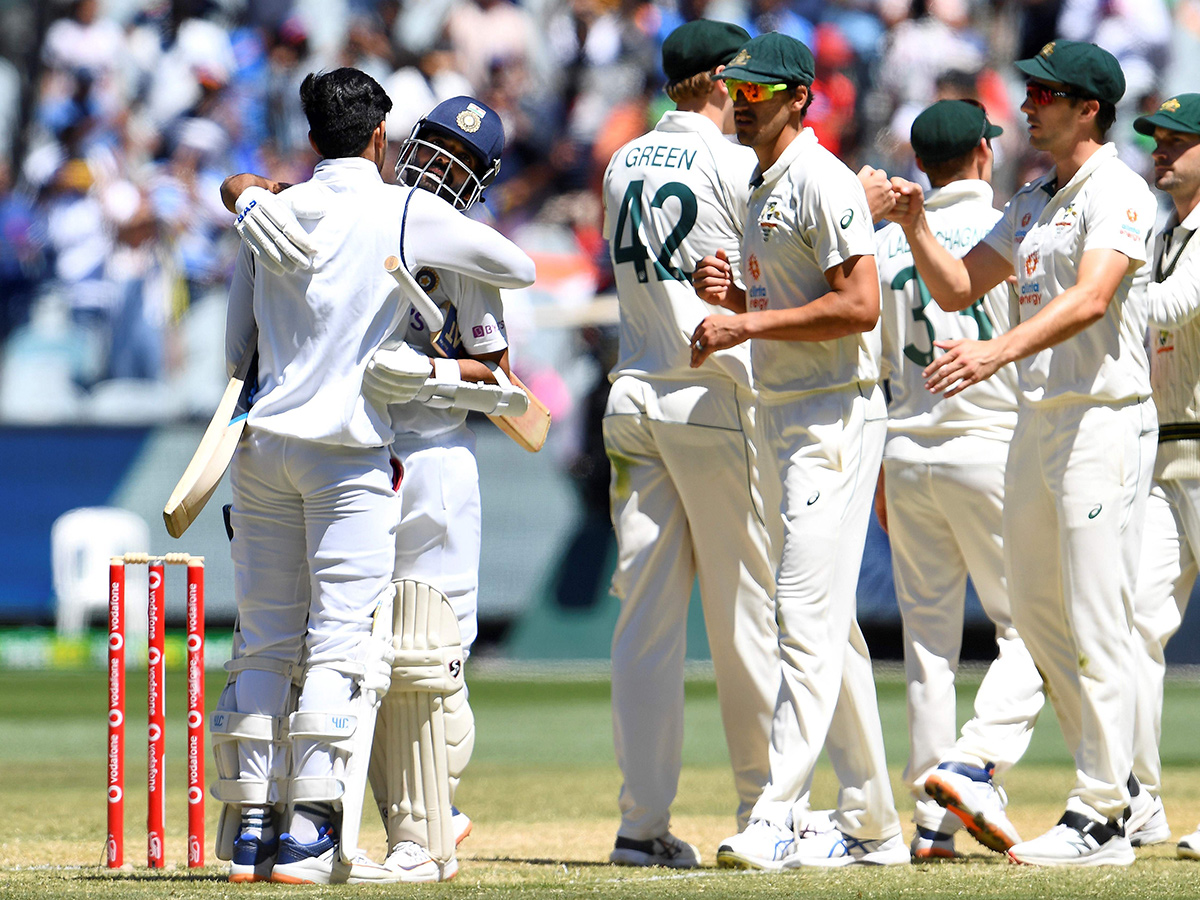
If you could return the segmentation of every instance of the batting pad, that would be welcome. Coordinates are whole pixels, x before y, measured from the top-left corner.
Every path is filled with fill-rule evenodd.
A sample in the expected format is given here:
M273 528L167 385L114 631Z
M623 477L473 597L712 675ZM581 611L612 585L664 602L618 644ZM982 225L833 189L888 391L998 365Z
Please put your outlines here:
M338 824L339 856L350 865L359 851L357 846L372 743L380 704L389 689L393 662L391 640L393 613L393 585L389 585L378 601L369 638L362 641L354 659L324 666L352 678L356 684L349 710L336 712L298 711L289 716L294 772L300 772L307 756L299 747L307 747L309 755L320 745L334 750L332 774L326 777L291 776L288 800L289 813L301 802L331 802L340 820Z
M465 728L461 709L470 710L465 704L449 704L460 712L448 714L448 698L463 692L463 658L458 624L449 600L438 589L417 580L396 581L393 686L382 704L371 757L370 777L373 791L388 832L389 847L409 839L426 848L432 858L444 864L454 857L455 843L451 819L451 782L466 764L458 761L463 747L473 745L473 721Z

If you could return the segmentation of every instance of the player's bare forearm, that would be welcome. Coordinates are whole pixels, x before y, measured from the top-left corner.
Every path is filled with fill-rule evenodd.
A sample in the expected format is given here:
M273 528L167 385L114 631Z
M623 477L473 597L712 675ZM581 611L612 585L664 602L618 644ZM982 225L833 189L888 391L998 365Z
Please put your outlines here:
M463 381L481 383L498 383L493 370L486 363L491 363L502 369L506 374L511 376L508 349L501 351L459 358L460 377Z
M229 212L236 214L235 204L237 197L249 187L260 187L273 193L279 193L291 185L274 181L252 173L241 173L227 177L222 183L220 190L222 203Z
M874 510L879 524L884 533L888 533L888 517L887 512L884 469L881 466L877 480L877 484L874 497Z
M746 325L749 338L808 342L832 340L872 330L877 323L880 313L880 291L874 256L860 254L830 268L824 274L831 290L801 307L784 309L771 309L749 314Z
M924 370L927 389L934 393L944 392L948 398L989 377L1006 364L1029 356L1067 340L1103 318L1123 277L1132 264L1128 257L1114 250L1086 250L1081 260L1077 283L1049 301L1042 309L1007 332L989 341L935 341L935 348L945 351Z

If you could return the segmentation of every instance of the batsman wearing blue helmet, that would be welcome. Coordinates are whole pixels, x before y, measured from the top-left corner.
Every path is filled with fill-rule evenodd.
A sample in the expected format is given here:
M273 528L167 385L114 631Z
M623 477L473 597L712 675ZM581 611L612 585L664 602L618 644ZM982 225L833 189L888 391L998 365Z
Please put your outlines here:
M457 874L456 845L470 832L471 820L452 807L454 793L473 746L474 725L463 680L463 665L477 632L476 622L481 510L474 435L465 423L468 410L502 414L525 395L505 387L509 358L499 287L521 287L533 282L533 261L501 236L460 214L461 225L482 237L474 247L441 229L426 238L457 244L464 258L449 266L420 266L400 252L400 262L443 313L445 324L435 331L414 308L371 361L363 382L363 392L378 408L386 408L396 436L390 451L401 494L401 518L397 533L393 687L380 706L368 774L388 834L389 854L384 865L406 882L444 881ZM457 96L440 104L419 121L398 151L396 182L437 196L462 214L474 204L498 173L505 135L498 114L477 99ZM288 270L309 268L313 252L304 222L322 211L297 207L282 186L253 175L227 178L221 194L241 215L237 231L262 262ZM507 256L498 256L492 239L507 246Z

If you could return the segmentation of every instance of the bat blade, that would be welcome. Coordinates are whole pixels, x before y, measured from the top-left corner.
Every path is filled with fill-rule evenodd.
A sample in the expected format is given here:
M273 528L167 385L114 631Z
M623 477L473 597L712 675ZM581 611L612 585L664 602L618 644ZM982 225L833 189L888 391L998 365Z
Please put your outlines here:
M538 452L543 446L546 440L551 422L551 414L543 402L514 374L509 375L512 384L526 392L529 399L528 409L521 416L492 416L488 417L500 430L529 452Z
M163 516L167 532L174 538L179 538L195 520L215 490L229 464L245 426L252 391L256 381L256 337L252 337L192 458L164 507Z

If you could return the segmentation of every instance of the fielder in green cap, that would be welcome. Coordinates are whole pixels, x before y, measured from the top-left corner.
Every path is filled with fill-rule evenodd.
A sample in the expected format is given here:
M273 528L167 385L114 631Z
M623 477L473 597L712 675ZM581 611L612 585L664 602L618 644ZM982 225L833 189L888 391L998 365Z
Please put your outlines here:
M1194 560L1200 558L1200 540L1185 528L1200 504L1200 417L1195 399L1200 396L1200 288L1200 241L1194 238L1200 226L1200 93L1182 93L1164 100L1156 111L1135 120L1134 129L1154 138L1154 186L1170 196L1174 206L1157 238L1152 283L1148 288L1151 358L1151 381L1160 424L1154 480L1149 496L1133 611L1138 637L1135 649L1138 695L1134 728L1134 773L1143 790L1133 799L1131 816L1142 845L1169 840L1171 831L1161 799L1162 771L1159 749L1162 710L1165 646L1186 612L1195 577ZM1199 830L1180 839L1177 850L1180 857L1200 860Z
M720 842L717 865L778 871L785 868L907 864L909 860L889 780L869 656L855 617L855 591L886 429L886 406L879 383L879 294L871 210L861 181L803 125L815 69L809 48L790 37L768 32L747 43L721 74L734 100L734 120L739 142L754 149L757 159L741 247L744 288L737 284L726 253L704 256L691 279L701 300L734 310L738 315L707 315L692 333L691 366L701 372L716 364L718 353L749 341L764 445L759 447L763 483L774 495L769 520L779 556L775 611L783 681L772 723L769 777L743 831ZM843 782L831 827L808 829L794 818L793 805L805 792L824 747Z
M706 313L734 314L699 303L689 280L701 257L726 250L736 272L755 155L722 133L733 105L719 72L750 37L736 25L700 19L679 26L662 44L666 91L677 107L664 113L654 129L622 146L612 157L603 180L604 220L620 311L619 347L603 420L604 447L611 459L625 461L610 495L613 526L620 550L612 585L622 604L612 640L612 704L616 758L621 772L620 821L609 860L619 865L694 868L702 861L698 848L671 832L671 808L679 783L683 734L684 638L693 583L698 580L728 751L738 797L737 820L743 826L768 777L769 730L779 686L780 657L773 613L774 573L766 524L758 513L753 391L748 344L722 350L703 369L690 369L689 335Z
M876 231L882 306L883 376L889 383L888 435L876 504L878 519L888 530L897 600L902 617L910 747L905 776L914 801L913 861L956 858L955 833L964 826L984 846L1001 852L1020 839L1005 811L1006 799L997 784L1026 751L1034 723L1044 704L1042 678L1012 622L1001 535L1006 461L1017 417L1017 373L1014 364L951 399L927 391L923 371L938 353L934 341L990 338L1009 329L1011 319L1009 286L1001 281L962 313L941 310L915 272L913 252L901 226L893 222ZM926 216L940 244L956 256L964 255L1002 216L993 204L991 139L1001 133L977 102L945 99L927 108L912 122L911 145L933 188L925 199ZM969 576L995 629L998 653L976 695L973 716L956 739L955 675L963 631L963 590Z
M1135 713L1135 655L1131 615L1140 538L1155 453L1156 421L1144 337L1147 325L1145 296L1156 202L1145 181L1118 158L1115 145L1104 140L1115 104L1124 92L1124 79L1113 56L1095 45L1056 40L1016 66L1029 77L1024 111L1033 148L1047 151L1055 167L1017 192L992 230L960 260L938 243L925 212L921 186L896 180L897 204L890 218L902 223L917 269L939 306L948 311L966 310L985 292L1015 275L1018 323L992 340L935 341L936 355L924 371L927 390L953 397L1016 361L1021 401L1006 468L1005 495L1021 499L1004 507L1002 529L1013 622L1042 674L1076 764L1077 778L1058 824L1043 835L1008 847L1008 857L1020 863L1048 866L1130 865L1135 859L1125 812L1144 793L1130 777L1134 759L1130 734ZM974 793L961 792L945 799L988 826L988 809L974 806Z

